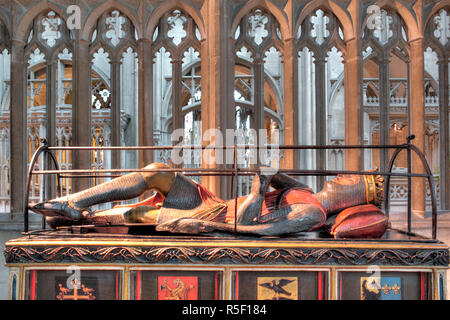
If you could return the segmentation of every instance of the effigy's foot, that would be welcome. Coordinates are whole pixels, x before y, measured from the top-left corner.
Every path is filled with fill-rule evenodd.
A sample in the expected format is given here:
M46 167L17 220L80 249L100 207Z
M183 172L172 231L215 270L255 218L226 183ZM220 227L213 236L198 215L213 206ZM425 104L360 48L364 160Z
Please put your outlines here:
M43 215L47 217L63 217L70 220L79 220L82 218L82 214L84 210L80 209L73 208L66 199L62 198L46 202L42 202L28 208L32 211Z
M102 203L132 199L140 195L147 190L151 189L155 189L163 193L169 191L174 175L172 172L148 172L144 174L136 172L125 175L68 196L51 200L46 202L39 203L28 208L47 217L58 216L73 220L79 220L90 213L89 208L94 205ZM154 163L144 168L147 169L168 169L167 165Z

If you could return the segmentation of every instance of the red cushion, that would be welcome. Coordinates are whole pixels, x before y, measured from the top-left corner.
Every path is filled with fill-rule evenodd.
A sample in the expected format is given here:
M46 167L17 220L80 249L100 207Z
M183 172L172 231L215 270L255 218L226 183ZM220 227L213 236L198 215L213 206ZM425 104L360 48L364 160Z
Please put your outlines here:
M344 209L344 210L339 213L332 228L330 233L336 238L378 238L382 236L388 227L388 218L381 210L372 204L361 205Z

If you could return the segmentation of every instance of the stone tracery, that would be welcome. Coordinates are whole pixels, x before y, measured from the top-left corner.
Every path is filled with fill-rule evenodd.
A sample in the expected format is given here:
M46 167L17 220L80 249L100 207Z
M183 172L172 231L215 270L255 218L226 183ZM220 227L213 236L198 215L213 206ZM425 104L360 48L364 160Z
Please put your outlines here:
M281 130L281 143L292 130L299 130L295 136L298 143L333 144L348 143L344 116L345 110L338 108L359 95L348 96L347 79L358 76L349 66L352 58L361 59L364 70L379 70L373 73L362 74L360 94L362 107L369 116L357 126L368 128L382 126L387 128L391 121L403 121L412 103L410 75L395 77L380 69L379 52L389 47L392 62L400 62L407 68L416 54L411 53L410 41L416 38L391 8L381 8L379 20L381 26L372 29L353 27L358 39L363 45L357 57L351 50L347 26L341 25L342 17L336 17L328 7L309 8L309 15L295 1L293 15L273 14L261 1L261 6L244 9L237 4L231 11L230 17L241 15L232 36L226 35L224 40L217 41L219 66L232 60L235 67L228 77L232 78L218 90L220 96L229 96L235 109L228 125L247 129L276 127ZM181 6L169 5L154 18L148 10L149 16L141 19L134 11L127 11L126 5L119 8L111 6L104 12L96 12L98 22L89 28L92 41L89 45L90 63L99 49L108 53L110 61L102 67L93 62L91 75L93 95L92 105L93 140L104 145L125 143L140 144L142 137L137 124L144 104L151 104L153 124L151 137L145 137L160 144L170 144L169 129L183 127L190 142L197 142L206 120L201 111L212 94L203 77L212 59L205 56L217 35L199 34L210 23L206 13L183 2ZM38 114L48 118L47 97L57 97L51 103L56 113L56 124L54 128L44 125L42 131L34 129L29 133L31 141L45 133L55 136L58 146L72 142L71 134L79 135L71 126L71 106L77 104L75 96L79 96L80 81L72 78L72 73L78 72L77 57L80 53L73 46L76 40L66 27L64 11L49 8L33 16L33 26L24 39L26 55L25 63L30 64L30 77L25 89L32 98L27 103ZM429 14L423 35L425 39L424 108L424 124L439 120L439 136L425 138L425 148L440 167L447 159L441 155L447 146L441 138L447 125L442 111L449 101L444 89L448 81L448 74L443 71L448 64L448 8L444 7ZM312 168L323 166L346 167L349 160L345 153L333 151L308 164ZM8 28L3 21L0 25L0 69L5 70L10 63L11 52L2 49L12 48ZM4 71L0 91L3 123L14 123L6 112L12 90L8 73ZM140 92L150 87L149 82L140 71L145 64L145 71L155 76L149 99L139 99ZM1 163L5 173L9 171L9 140L5 137ZM138 166L137 156L128 155L114 161L125 166ZM296 112L296 126L285 131L286 118L291 118L291 109ZM286 70L291 54L290 41L295 44L295 68ZM141 31L151 24L155 25L151 39L146 39ZM365 132L360 139L369 143L375 142L371 132ZM126 83L135 95L125 95L119 86ZM378 156L366 155L365 167L369 167ZM371 2L361 9L361 21L367 18L367 8ZM296 164L303 164L310 154L298 156ZM106 159L114 155L106 153L92 159ZM292 25L291 35L286 34L286 21ZM380 115L380 110L387 107L391 115ZM182 110L174 116L182 115L174 121L172 110ZM47 66L57 75L51 81L51 73L46 70ZM37 125L38 121L30 115L30 124ZM293 78L300 85L291 90ZM386 83L379 79L382 74L388 75ZM165 162L168 156L154 154ZM6 187L0 197L9 197ZM288 92L293 90L294 100L290 100ZM313 127L325 129L320 135ZM255 117L259 105L262 116ZM137 109L122 109L133 104ZM14 43L14 50L18 50L21 44ZM52 88L48 86L47 81L56 83ZM389 134L384 137L385 142L392 138ZM52 64L55 54L59 63ZM104 121L103 117L110 117L110 123ZM7 208L7 199L1 206ZM306 84L307 90L302 89L302 84ZM113 74L120 75L115 81Z

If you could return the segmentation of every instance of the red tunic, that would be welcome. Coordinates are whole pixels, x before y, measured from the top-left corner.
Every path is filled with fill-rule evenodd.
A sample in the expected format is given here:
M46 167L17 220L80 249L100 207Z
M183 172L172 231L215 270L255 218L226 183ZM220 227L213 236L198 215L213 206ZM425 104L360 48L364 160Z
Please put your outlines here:
M299 188L289 188L267 192L262 207L261 217L258 223L269 223L278 218L290 212L282 209L294 204L307 204L316 206L323 212L324 216L323 222L312 229L316 229L322 226L326 219L326 212L310 190ZM238 208L246 200L247 196L238 197L237 199L232 199L225 201L219 198L201 185L197 183L191 187L196 190L185 191L197 193L203 203L194 209L190 209L188 216L192 218L225 223L234 223L236 211L236 203ZM148 206L165 208L164 203L165 199L163 195L158 193L138 203L125 206L130 207L135 207L144 205ZM180 208L175 211L187 211Z

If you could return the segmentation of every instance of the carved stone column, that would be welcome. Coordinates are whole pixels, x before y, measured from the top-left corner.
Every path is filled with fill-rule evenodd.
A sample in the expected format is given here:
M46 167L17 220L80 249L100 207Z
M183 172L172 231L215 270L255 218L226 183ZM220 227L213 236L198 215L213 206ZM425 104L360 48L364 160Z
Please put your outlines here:
M92 145L91 122L91 66L89 54L89 41L77 38L74 43L73 64L73 96L72 119L72 144L75 146L88 146ZM91 165L91 151L72 151L72 163L73 169L90 169ZM80 178L82 179L72 179L72 191L76 192L90 187L91 179Z
M357 145L362 144L362 122L361 99L361 83L362 79L361 60L359 46L357 37L346 42L346 49L344 75L345 101L345 145ZM352 149L347 149L345 152L345 166L346 170L358 170L363 168L364 159L362 150Z
M120 57L116 57L116 58L112 60L110 65L111 69L111 89L112 93L111 104L111 146L121 146L121 127L120 123L121 113L121 103L120 64ZM112 168L114 169L121 168L121 151L111 151L112 159Z
M255 130L257 135L256 142L258 146L261 146L266 142L262 140L263 136L259 134L264 128L264 62L263 57L258 54L255 58L253 62L254 78L254 100L252 126ZM260 153L259 149L255 150L256 154L256 158L257 166L261 165Z
M26 88L27 88L25 55L24 48L26 43L19 41L13 40L11 46L11 110L15 111L10 113L10 159L11 181L10 191L11 203L11 215L19 214L23 213L24 205L24 198L27 164L27 148L23 146L27 146L27 109Z
M178 129L184 129L184 117L182 113L182 61L181 57L175 57L172 61L172 134ZM178 145L182 142L183 134L177 134L172 137L172 139L178 137L178 139L172 140L172 145ZM180 156L178 157L183 157L183 150L178 151L177 149L176 153ZM173 167L182 167L182 164L177 163L173 163Z
M46 92L47 90L46 99L47 127L47 139L49 146L55 146L56 142L56 133L55 135L56 127L56 100L57 94L56 89L56 78L57 60L48 60L46 68L47 73L46 84Z
M389 125L390 91L390 86L389 77L390 73L389 58L389 52L385 52L382 56L379 56L379 124L379 145L385 145L389 144L389 137L390 129ZM389 149L380 149L380 169L382 172L386 171L389 159Z
M290 38L284 42L283 63L284 73L283 71L284 79L283 85L284 93L284 145L298 145L298 139L298 76L298 56L297 52L294 48L294 39ZM299 151L288 150L284 150L284 155L282 165L283 169L297 169L299 165Z
M202 113L202 133L209 129L216 129L220 131L222 135L224 146L227 142L233 145L233 141L226 141L226 129L234 129L235 115L235 107L233 94L234 84L234 57L229 32L231 21L231 2L223 0L214 0L210 1L206 1L202 9L202 14L205 18L205 38L201 43L201 66L202 88L201 115ZM231 197L230 190L230 186L231 178L214 176L204 176L201 183L214 193L223 198ZM231 166L226 164L226 152L222 153L223 164L214 163L210 164L206 164L203 157L203 168L226 168ZM208 145L214 141L201 141L204 146ZM210 153L207 149L203 154Z
M424 42L423 38L418 38L409 42L410 46L410 65L409 72L410 86L409 90L410 100L410 111L409 115L410 121L410 132L415 135L416 139L411 142L423 151L425 146L424 141L424 59ZM425 195L426 191L424 178L412 178L412 211L416 214L423 217L425 213ZM413 151L412 154L412 173L424 173L424 169L418 155L417 157Z
M301 52L298 71L299 90L298 107L299 111L297 119L300 132L297 137L300 145L314 145L314 140L315 125L313 122L314 116L313 95L315 91L314 75L313 71L312 54L304 49ZM299 165L301 169L314 169L314 155L315 151L310 149L303 150L299 150ZM314 186L315 178L314 176L306 176L304 177L299 177L299 180L310 186Z
M259 129L264 129L264 61L262 56L256 56L253 63L254 75L254 98L253 123L253 127L259 135Z
M182 114L182 102L181 98L182 98L181 94L182 90L182 61L181 57L177 57L172 60L172 131L175 131L177 129L182 129L184 126L184 118ZM174 146L179 143L179 141L173 141Z
M139 74L138 87L138 109L139 145L144 146L154 146L153 137L153 81L152 77L153 71L153 62L150 41L141 38L138 42L138 70ZM139 166L143 167L148 164L153 162L153 151L141 151L139 158Z
M316 146L322 146L327 144L326 133L327 124L326 121L326 85L325 87L326 79L326 62L325 57L326 53L316 54L314 59L315 67L315 116L316 138ZM326 170L326 150L316 150L316 170ZM326 177L324 176L317 176L316 183L316 190L321 190L324 184Z
M56 146L56 115L57 93L57 67L58 59L47 60L47 65L46 69L47 73L46 84L46 88L47 92L46 97L46 116L47 114L46 133L47 141L49 146ZM45 199L52 199L56 197L56 175L49 175L45 176L46 184L45 190L46 192ZM45 166L48 169L52 168L55 169L52 161L47 154Z
M450 166L449 143L450 140L449 133L448 107L449 103L448 88L449 82L448 61L448 57L444 57L439 60L439 111L439 125L440 133L439 137L440 151L440 170L439 174L440 186L440 204L441 210L450 210Z

